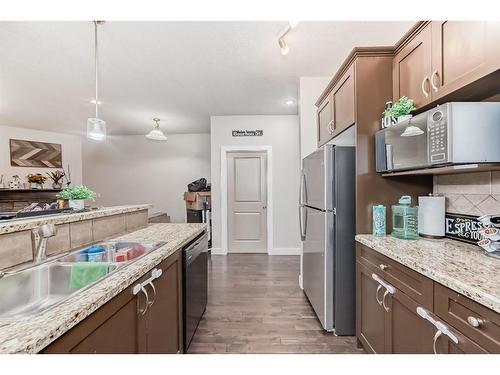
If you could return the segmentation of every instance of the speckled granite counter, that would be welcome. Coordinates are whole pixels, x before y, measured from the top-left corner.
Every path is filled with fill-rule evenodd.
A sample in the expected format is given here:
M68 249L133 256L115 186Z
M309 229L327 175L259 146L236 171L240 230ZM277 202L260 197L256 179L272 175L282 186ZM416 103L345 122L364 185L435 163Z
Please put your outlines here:
M26 218L7 221L0 221L0 234L11 233L35 228L43 223L62 224L86 220L103 217L134 212L151 208L153 206L149 204L142 204L140 205L131 205L123 206L105 207L95 210L79 213L66 213L54 215L41 216L32 218Z
M413 241L401 240L390 236L384 237L376 237L372 235L357 235L356 240L372 249L449 288L495 311L500 313L500 260L488 256L477 246L447 239L434 240L426 239L421 239Z
M145 240L166 241L167 244L113 274L92 287L77 294L61 304L38 315L15 321L0 321L0 353L35 353L41 350L114 297L151 269L198 235L205 229L205 224L153 224L145 228L117 238L125 240Z

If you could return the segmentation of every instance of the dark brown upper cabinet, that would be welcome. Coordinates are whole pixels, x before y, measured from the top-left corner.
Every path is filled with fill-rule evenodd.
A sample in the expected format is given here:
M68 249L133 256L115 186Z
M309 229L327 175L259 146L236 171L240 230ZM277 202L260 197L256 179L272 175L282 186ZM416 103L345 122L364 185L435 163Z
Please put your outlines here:
M334 136L340 133L355 123L355 93L354 70L354 64L352 64L340 79L333 89L332 93L333 103L333 131L332 135Z
M318 147L328 142L332 138L333 130L333 109L332 96L333 95L329 94L318 107L317 112L318 143Z
M417 34L395 55L393 63L393 96L394 102L403 96L413 99L417 108L421 107L431 102L431 86L430 79L432 66L431 65L431 27L430 24L425 27Z
M420 108L446 98L473 83L500 69L500 54L497 47L500 43L500 22L470 21L434 21L420 23L396 48L396 52L393 64L393 100L398 100L402 95L414 99L416 107ZM453 100L467 99L475 93L468 92L463 95L456 95ZM479 87L476 91L479 95L487 85L483 88Z

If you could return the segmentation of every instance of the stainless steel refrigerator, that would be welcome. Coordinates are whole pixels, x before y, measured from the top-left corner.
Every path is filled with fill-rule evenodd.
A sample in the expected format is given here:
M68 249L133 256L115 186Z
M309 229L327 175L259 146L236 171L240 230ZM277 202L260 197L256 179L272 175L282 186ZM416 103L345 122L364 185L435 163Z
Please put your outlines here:
M334 331L336 335L355 335L355 164L355 147L326 145L303 159L302 166L299 213L301 236L303 242L302 275L303 289L325 330Z

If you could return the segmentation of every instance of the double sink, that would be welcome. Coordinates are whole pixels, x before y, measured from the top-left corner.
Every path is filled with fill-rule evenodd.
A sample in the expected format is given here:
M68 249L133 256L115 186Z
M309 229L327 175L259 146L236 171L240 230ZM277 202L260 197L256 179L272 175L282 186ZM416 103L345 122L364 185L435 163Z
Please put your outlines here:
M47 260L16 272L11 272L0 275L0 320L22 319L40 313L65 301L76 294L88 289L104 280L118 270L128 265L164 245L164 242L145 241L141 242L109 241L99 243L93 246L102 246L105 250L102 261L108 263L108 273L99 279L81 289L74 289L70 288L71 273L73 265L81 260L81 255L84 250L80 249L58 257ZM144 252L134 258L119 262L116 261L117 252L126 248L138 247L144 248Z

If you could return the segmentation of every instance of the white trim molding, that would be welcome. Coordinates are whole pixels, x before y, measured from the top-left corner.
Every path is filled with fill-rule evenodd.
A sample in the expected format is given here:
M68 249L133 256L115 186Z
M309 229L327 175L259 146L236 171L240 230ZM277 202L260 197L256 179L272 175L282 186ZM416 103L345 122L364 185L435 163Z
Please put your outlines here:
M227 152L252 152L265 151L267 154L267 233L267 253L271 255L273 247L273 204L272 179L273 175L272 166L272 146L262 145L264 146L221 146L221 247L220 251L214 254L227 254L228 250L227 199Z
M223 248L213 248L209 249L211 250L211 255L227 255L227 252L225 252L221 249Z

